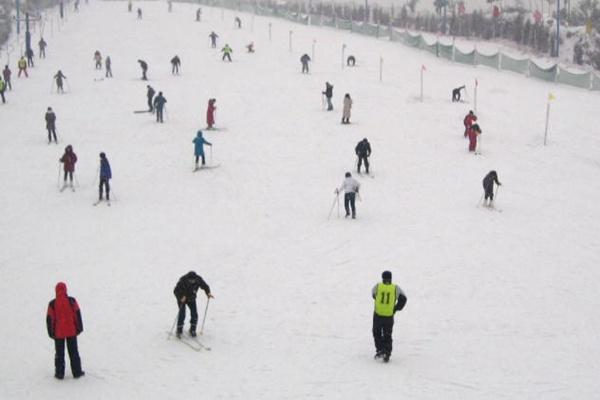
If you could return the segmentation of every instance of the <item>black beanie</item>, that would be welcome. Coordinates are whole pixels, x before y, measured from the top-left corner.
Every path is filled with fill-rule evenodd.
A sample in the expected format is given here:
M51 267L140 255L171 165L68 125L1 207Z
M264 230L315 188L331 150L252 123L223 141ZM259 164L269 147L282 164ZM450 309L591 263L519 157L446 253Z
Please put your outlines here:
M389 271L385 271L382 273L382 277L383 281L387 281L391 282L392 280L392 273Z

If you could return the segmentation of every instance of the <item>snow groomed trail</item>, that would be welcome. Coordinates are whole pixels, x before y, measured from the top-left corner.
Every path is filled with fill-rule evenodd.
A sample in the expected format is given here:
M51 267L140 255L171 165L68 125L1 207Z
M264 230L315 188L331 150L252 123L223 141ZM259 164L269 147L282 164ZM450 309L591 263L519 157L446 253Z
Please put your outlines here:
M14 88L1 108L0 278L0 398L163 399L199 397L214 399L410 399L594 398L599 390L598 308L600 187L598 94L486 69L454 65L387 41L257 17L241 14L244 29L234 29L234 13L203 7L202 23L194 22L196 6L174 3L172 14L162 2L133 3L145 12L140 22L123 2L91 2L50 38L46 60L38 60L28 79L13 77ZM82 308L84 330L79 341L85 378L58 382L53 378L53 346L44 329L46 306L58 280L64 280ZM202 340L213 351L200 353L165 337L177 310L172 291L178 278L193 268L209 283L214 294ZM407 307L396 316L393 359L387 366L373 361L371 288L387 268L409 297ZM326 216L345 171L354 171L354 145L365 136L371 141L373 178L359 177L362 187L356 222ZM478 108L483 144L481 157L468 154L461 121L472 104L451 104L450 89L479 79ZM207 99L217 98L217 131L204 132L219 168L192 172L195 130L204 128ZM137 58L149 62L149 84L168 98L166 123L158 125L150 114L132 114L145 107L145 82L141 81ZM113 170L113 206L91 207L97 196L95 175L100 151L106 152ZM57 190L57 162L68 143L78 155L76 192ZM496 169L503 184L496 200L501 213L476 207L485 173ZM47 145L43 114L49 105L57 114L59 145ZM92 60L95 49L112 58L114 78L101 80ZM49 92L52 76L60 68L67 77L71 91L63 96ZM350 93L355 102L350 126L340 125L343 93ZM322 111L321 94L327 80L334 84L334 112ZM547 93L554 93L548 146L542 146ZM310 52L315 39L316 52L309 76L301 75L299 57ZM340 48L357 57L357 68L340 68ZM419 103L419 68L426 64L425 102ZM182 60L182 75L171 76L169 61L176 53ZM232 63L222 63L219 50L227 42L234 50ZM210 49L208 35L213 30L220 35L218 50ZM246 55L244 46L254 40L257 53ZM384 80L379 83L379 56L384 57ZM288 49L289 30L293 30L293 52ZM273 23L273 41L268 40L268 22Z

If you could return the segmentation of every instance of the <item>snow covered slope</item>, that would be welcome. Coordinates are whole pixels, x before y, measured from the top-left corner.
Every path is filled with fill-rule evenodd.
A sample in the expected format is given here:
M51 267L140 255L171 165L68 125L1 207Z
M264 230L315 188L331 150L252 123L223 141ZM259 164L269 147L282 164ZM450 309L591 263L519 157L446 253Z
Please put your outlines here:
M234 29L233 13L205 8L201 24L194 21L195 6L174 4L172 14L162 2L139 3L145 18L138 22L123 2L91 2L48 40L48 59L40 61L28 79L16 79L6 105L1 106L0 199L0 399L164 399L187 398L226 399L591 399L598 395L599 268L600 124L597 94L487 69L454 65L400 45L340 32L254 17L242 15L243 29ZM45 333L45 310L58 280L64 280L81 305L85 330L79 338L85 378L58 382L53 377L53 345ZM177 311L172 291L178 278L193 268L209 282L216 298L210 306L203 340L213 351L196 352L166 337ZM388 366L373 361L371 288L387 268L409 297L405 310L396 315L394 353ZM373 179L363 176L357 221L326 217L336 188L355 162L354 145L365 136L372 142ZM467 82L471 102L475 77L479 79L478 108L483 135L482 156L468 154L461 120L472 104L451 104L450 90ZM217 125L226 129L205 134L214 145L212 159L221 167L192 173L193 137L205 124L206 102L217 98ZM151 115L131 113L145 107L145 83L139 79L138 57L150 62L149 83L168 98L166 123L156 124ZM57 190L58 158L70 143L79 157L76 173L80 185L75 193ZM98 152L105 151L113 169L114 205L91 207L97 195ZM482 193L481 178L495 168L503 184L497 197L498 213L475 207ZM96 49L112 57L114 79L98 81L92 58ZM43 114L49 105L56 109L60 144L47 145ZM219 51L209 48L207 35L213 30L234 49L234 63L222 63ZM65 95L49 94L51 77L59 68L66 74L71 91ZM342 94L349 93L355 99L351 126L340 125ZM322 111L321 96L325 81L334 83L335 112ZM309 76L300 74L299 58L316 41L315 59ZM548 146L542 146L547 93L557 96L552 105ZM357 57L357 68L340 68L341 47ZM183 61L182 75L173 78L168 61L177 53ZM420 65L425 64L425 102L418 102ZM247 55L243 46L254 40L257 53ZM379 82L379 56L384 58L383 84ZM288 51L288 30L293 30L293 52ZM273 24L273 41L268 40L268 22Z

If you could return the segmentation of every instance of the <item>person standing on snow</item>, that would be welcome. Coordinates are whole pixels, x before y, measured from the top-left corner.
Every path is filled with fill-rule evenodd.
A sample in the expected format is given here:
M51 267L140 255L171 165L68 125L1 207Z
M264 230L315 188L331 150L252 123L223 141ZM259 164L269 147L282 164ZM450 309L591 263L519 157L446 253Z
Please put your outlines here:
M57 86L57 93L64 93L63 83L63 79L68 79L64 75L60 69L55 75L54 78L56 82Z
M137 8L137 19L140 20L142 19L142 10L141 8Z
M358 158L357 171L360 175L362 163L364 162L365 168L366 173L369 174L369 163L368 158L371 154L371 148L370 144L366 138L365 138L357 144L355 148L355 152Z
M153 107L153 99L155 94L155 90L149 85L147 85L147 103L149 108L149 112L153 112L154 108Z
M96 69L102 69L102 58L101 54L97 49L94 54L95 68Z
M484 194L485 198L484 199L484 206L487 207L493 208L494 196L494 182L499 186L502 184L499 182L497 172L494 170L492 170L484 177L483 182ZM489 198L489 203L487 202Z
M208 104L206 117L207 121L207 129L213 129L213 125L215 124L215 113L216 109L215 102L216 104L216 99L212 98L213 99L209 99Z
M196 21L199 22L201 21L202 9L200 8L198 8L196 12Z
M23 74L24 72L25 77L28 78L27 67L27 62L23 56L22 55L18 62L18 70L19 70L18 74L18 78L20 78L22 72Z
M482 132L478 124L473 124L469 130L468 129L469 146L468 148L469 152L476 152L477 148L477 139L478 137Z
M67 177L69 177L70 183L70 187L73 188L73 177L76 161L77 163L77 157L73 150L72 146L68 145L65 149L65 153L63 155L59 160L59 162L63 163L64 177L64 181L63 188L67 186Z
M27 48L29 49L26 49L25 54L27 58L27 61L28 67L34 67L33 56L34 58L34 52L31 48Z
M190 271L179 279L174 289L174 294L176 298L179 310L177 322L177 327L176 334L177 338L181 338L185 321L186 307L189 307L191 316L190 323L190 328L189 332L192 337L196 337L196 330L198 318L196 299L198 289L201 288L205 293L208 299L214 298L207 283L193 271Z
M179 66L181 65L181 61L179 57L176 55L171 59L172 69L172 73L173 75L177 74L178 76L179 72Z
M308 74L309 72L309 64L308 64L311 60L310 56L307 55L309 54L303 54L300 59L302 66L302 73L304 74Z
M390 358L392 350L392 334L394 322L394 315L396 311L401 311L404 307L407 301L406 296L400 287L392 283L392 274L389 270L382 273L382 282L375 285L372 289L372 296L374 300L374 306L373 325L372 329L376 350L375 359L382 358L384 362L388 362Z
M142 70L142 80L148 80L147 77L148 64L145 61L138 59L138 63L139 63Z
M349 94L350 93L346 93L344 97L343 104L343 109L342 124L350 124L349 120L351 115L351 110L353 102Z
M452 102L460 102L461 98L461 90L466 88L464 84L463 86L456 88L452 90Z
M241 30L242 24L241 20L240 18L236 16L234 22L235 20L235 24L239 30L240 28Z
M205 161L204 144L209 145L207 146L212 146L212 144L204 139L203 134L201 130L199 130L196 137L192 140L195 146L195 167L196 171L199 167L198 165L200 156L202 160L202 166L205 166Z
M344 192L344 205L346 213L344 218L348 218L350 215L350 209L352 212L352 219L356 219L356 213L355 204L356 194L359 193L360 183L353 178L350 172L345 172L345 178L340 187L335 189L335 193L338 194L342 191Z
M211 46L212 48L216 48L217 44L216 39L217 41L218 36L213 30L209 35L209 37L211 41Z
M6 85L12 92L11 78L12 72L7 64L2 72L2 74Z
M326 82L326 86L325 90L321 93L326 97L327 103L327 111L332 111L333 109L332 99L333 93L333 85L328 82Z
M46 126L48 133L48 144L50 144L53 138L56 144L57 144L56 126L56 116L51 107L48 107L45 116Z
M159 93L154 100L153 104L156 112L156 121L161 123L165 122L163 120L163 111L164 107L167 102L166 98L163 96L162 92L159 92Z
M0 76L0 96L2 100L2 103L5 104L6 102L5 96L4 94L6 89L6 85L5 80L4 82Z
M225 44L221 51L223 53L222 60L225 61L226 57L230 63L232 61L231 56L231 54L233 51L229 46L228 44Z
M465 127L464 136L466 138L468 134L468 132L471 127L477 120L477 118L472 110L470 110L468 114L464 117L463 123Z
M39 42L38 41L39 51L39 58L46 58L45 49L47 46L47 44L43 38L42 36Z
M105 76L106 78L110 77L113 78L111 66L112 62L110 56L106 56L105 61L105 70L106 68Z
M101 152L100 155L99 188L99 201L103 201L103 187L105 192L107 201L110 202L110 186L109 182L112 177L112 173L110 165L108 161L104 152Z
M75 379L82 377L85 373L82 369L81 362L78 350L77 337L83 330L83 326L80 309L76 299L67 295L67 288L65 283L59 281L55 288L55 299L51 300L48 305L46 320L47 329L49 337L55 341L55 378L61 380L64 378L65 368L65 361L64 352L66 343L69 356L72 374Z

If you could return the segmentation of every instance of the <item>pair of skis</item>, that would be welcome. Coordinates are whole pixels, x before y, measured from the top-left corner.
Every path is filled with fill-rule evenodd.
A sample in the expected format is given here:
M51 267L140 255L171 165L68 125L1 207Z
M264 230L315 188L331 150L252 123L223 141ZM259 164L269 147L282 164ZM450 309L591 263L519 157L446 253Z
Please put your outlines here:
M100 204L100 203L104 201L105 200L99 200L95 202L94 201L93 206L96 206ZM110 200L106 200L105 202L108 207L112 206L111 205L111 204Z
M203 350L207 351L211 351L211 348L205 345L196 337L192 337L187 333L183 333L180 338L176 338L174 339L182 343L193 350L199 352ZM169 332L169 336L168 339L170 339L174 336Z

